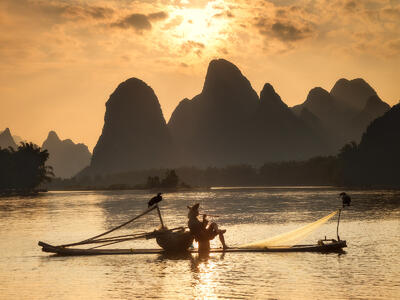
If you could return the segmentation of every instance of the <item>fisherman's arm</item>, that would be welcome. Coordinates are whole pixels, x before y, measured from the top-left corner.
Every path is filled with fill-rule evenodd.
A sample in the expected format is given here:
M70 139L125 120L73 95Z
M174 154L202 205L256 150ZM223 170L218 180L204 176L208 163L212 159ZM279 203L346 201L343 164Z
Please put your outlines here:
M208 220L206 219L207 215L205 214L203 214L203 219L202 223L205 229L207 225L208 224Z

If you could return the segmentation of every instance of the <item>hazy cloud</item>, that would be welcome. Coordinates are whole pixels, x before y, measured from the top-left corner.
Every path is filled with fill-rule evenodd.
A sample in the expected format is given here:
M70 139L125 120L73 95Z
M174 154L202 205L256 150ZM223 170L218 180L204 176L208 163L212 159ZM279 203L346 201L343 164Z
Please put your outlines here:
M112 16L114 12L114 10L110 8L103 7L97 6L91 6L85 5L81 6L73 5L68 5L64 7L64 14L67 16L82 18L87 18L89 17L95 19L106 19Z
M312 32L311 28L307 26L300 27L296 27L295 25L288 23L284 23L280 21L278 21L271 25L271 31L272 35L281 40L286 41L293 41L300 40L306 38L310 36Z
M259 32L267 37L273 37L285 42L291 42L304 39L310 37L312 34L312 28L308 25L295 25L287 21L283 21L275 20L271 22L267 19L258 19L256 25L259 29Z
M396 54L400 54L400 39L396 39L396 40L389 41L387 44L388 48L391 50L392 50L394 55Z
M358 3L357 2L352 0L353 1L349 1L345 2L344 7L347 10L351 12L352 12L356 11L358 7Z
M145 30L151 30L152 26L151 21L157 21L165 19L168 17L168 14L164 12L155 12L157 13L152 13L147 15L143 14L136 13L132 14L129 15L120 20L120 21L112 23L111 26L116 27L125 28L123 29L132 28L136 30L136 31L141 32Z
M147 16L143 14L139 14L135 13L128 16L117 22L110 24L113 26L122 28L126 29L127 28L133 28L138 31L149 30L153 27L152 26Z
M168 30L175 27L179 26L183 22L184 18L181 16L177 16L171 20L166 24L163 27L163 29Z
M152 13L148 15L147 16L149 20L156 20L154 21L166 19L168 16L168 14L162 11L154 13Z
M199 57L201 57L202 53L205 48L205 45L202 43L190 40L182 44L181 48L184 54L193 53L197 55Z
M109 7L95 5L91 5L77 2L69 2L44 1L18 0L19 1L11 0L6 0L2 3L8 11L14 13L19 14L21 13L27 16L34 15L40 15L48 20L53 20L56 24L70 19L105 19L109 18L114 14L114 10Z
M234 15L230 10L226 10L228 11L224 11L216 14L213 16L219 18L221 17L225 17L232 18L234 17Z

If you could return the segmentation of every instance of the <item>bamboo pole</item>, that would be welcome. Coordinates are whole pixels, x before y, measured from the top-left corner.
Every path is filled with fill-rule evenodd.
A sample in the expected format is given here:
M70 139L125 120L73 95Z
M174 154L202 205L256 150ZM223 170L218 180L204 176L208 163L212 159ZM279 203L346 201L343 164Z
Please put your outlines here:
M342 209L339 209L339 212L337 226L337 237L338 241L340 241L339 232L339 225L341 214Z
M158 214L161 224L162 228L164 228L165 227L163 221L160 210L158 206L158 204L156 204L156 206Z
M84 244L95 239L110 233L132 222L150 212L156 208L157 207L158 209L158 206L152 206L142 213L128 221L103 233L77 243L67 244L61 245L61 247L73 246L77 245Z

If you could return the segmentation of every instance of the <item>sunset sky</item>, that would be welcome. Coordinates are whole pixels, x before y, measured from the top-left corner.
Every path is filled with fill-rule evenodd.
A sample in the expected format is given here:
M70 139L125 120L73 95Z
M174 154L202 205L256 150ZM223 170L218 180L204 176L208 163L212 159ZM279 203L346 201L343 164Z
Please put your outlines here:
M362 77L376 90L382 99L392 105L400 101L400 0L351 1L345 0L256 1L150 0L88 0L84 1L64 0L0 0L0 130L9 127L14 134L41 145L49 130L55 130L62 139L70 138L75 142L84 142L92 150L101 132L107 98L120 82L132 77L140 78L152 87L158 97L167 121L176 105L185 97L191 98L200 92L209 61L214 58L224 58L237 65L259 93L264 83L270 82L289 106L303 102L311 88L319 85L329 91L337 79Z

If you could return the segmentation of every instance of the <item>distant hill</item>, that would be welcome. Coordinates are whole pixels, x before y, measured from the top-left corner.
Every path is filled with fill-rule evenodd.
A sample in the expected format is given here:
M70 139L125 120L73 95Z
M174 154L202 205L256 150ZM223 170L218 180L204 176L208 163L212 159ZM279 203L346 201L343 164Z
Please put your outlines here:
M311 127L292 112L275 91L271 84L266 83L263 88L260 94L260 99L256 113L251 119L252 129L249 134L252 138L251 148L256 150L255 154L249 152L249 156L253 156L257 159L254 163L261 164L270 161L293 160L299 160L306 159L321 153L325 153L329 151L328 146L323 139L318 133L313 131Z
M175 155L171 138L157 97L152 88L142 81L136 78L131 78L122 82L110 96L106 104L106 111L104 119L104 126L100 137L94 149L90 167L85 171L91 174L104 173L112 173L157 167L164 167L173 165Z
M191 100L185 99L181 101L171 116L168 126L179 149L183 164L187 164L207 166L214 165L225 165L233 162L242 161L250 159L248 149L251 136L248 136L249 130L249 124L257 109L259 102L258 96L249 82L235 65L223 59L211 61L208 68L202 92Z
M353 141L359 141L368 124L375 119L383 114L390 109L389 105L380 99L373 88L361 78L349 80L343 78L338 80L330 92L318 87L311 90L306 99L302 104L294 106L292 109L296 114L314 128L315 131L320 133L327 138L326 142L331 145L331 149L335 152L346 143ZM320 123L309 124L310 113L319 119ZM304 109L308 111L303 115Z
M370 122L387 111L391 107L381 100L371 86L362 79L339 79L330 92L319 87L312 89L303 103L292 108L287 106L270 83L266 83L259 96L236 65L224 59L216 59L211 61L208 67L202 91L191 99L184 98L173 112L168 124L165 122L158 99L152 88L138 78L131 78L121 83L110 96L107 102L102 133L94 149L90 166L79 175L112 174L148 169L186 166L205 167L213 166L220 167L236 164L262 165L266 162L297 160L305 160L317 155L335 154L347 142L360 139L362 133Z
M390 105L382 101L377 94L369 97L363 109L355 115L355 116L351 121L349 129L353 131L353 135L359 135L360 132L364 132L369 124L378 117L383 115L390 110Z
M366 131L363 135L359 145L346 145L341 152L340 156L344 162L345 167L344 174L346 184L367 185L375 186L379 185L400 187L400 178L399 174L400 166L400 104L394 106L382 116L374 120L368 127Z
M71 139L61 140L54 131L50 131L47 138L43 143L42 148L47 149L50 155L48 160L46 164L53 167L53 171L57 177L65 178L69 178L75 175L90 164L91 154L89 151L87 146L81 143L75 144Z
M326 150L323 144L308 126L294 114L281 99L270 84L265 84L259 98L247 79L234 64L222 59L210 61L202 92L191 100L183 99L173 113L168 124L172 135L181 152L185 165L210 166L223 166L229 164L245 163L260 164L266 161L273 161L287 159L301 159L306 158Z
M6 148L11 147L15 150L17 149L17 145L14 140L12 136L9 128L7 128L2 132L0 134L0 148Z
M333 87L330 92L331 96L337 100L337 101L341 102L347 106L359 111L365 107L367 99L372 96L376 95L376 91L362 78L357 78L352 80L348 80L344 78L342 78L337 81Z

